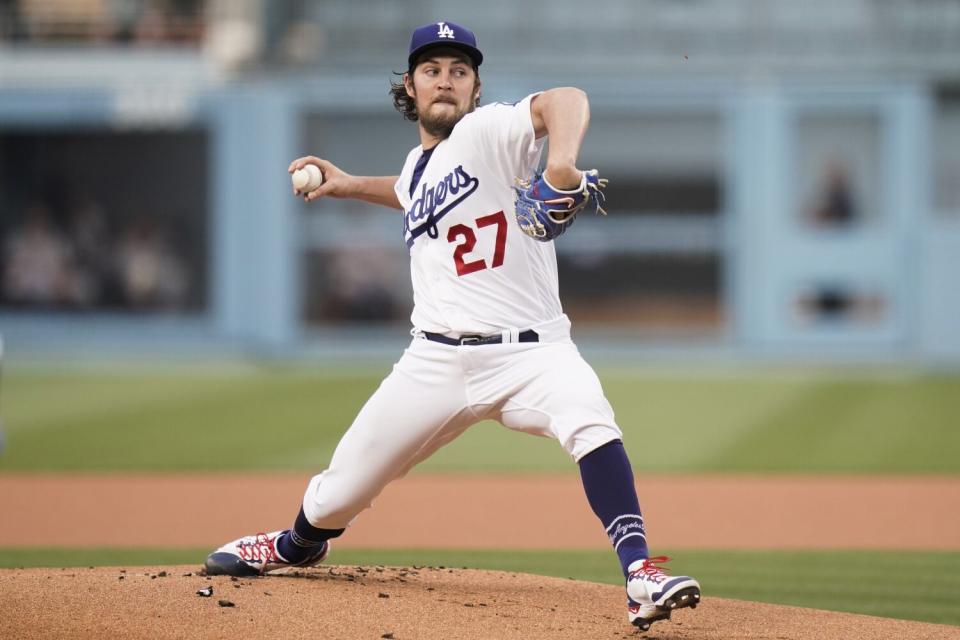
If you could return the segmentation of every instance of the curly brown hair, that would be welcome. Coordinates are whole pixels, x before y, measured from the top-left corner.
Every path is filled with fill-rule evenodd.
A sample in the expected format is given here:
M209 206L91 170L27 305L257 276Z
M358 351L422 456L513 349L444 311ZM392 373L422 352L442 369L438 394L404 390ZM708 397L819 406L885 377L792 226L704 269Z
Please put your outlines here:
M392 96L394 108L407 120L413 122L418 122L415 100L407 94L405 85L403 80L405 75L414 73L414 66L408 72L404 73L393 72L395 76L399 77L401 81L395 82L391 80L390 85L389 94ZM475 88L480 81L478 68L474 65L475 77ZM478 95L474 105L475 109L481 103Z
M394 108L407 120L413 122L418 122L418 116L416 110L415 99L411 97L407 94L405 85L403 79L406 74L394 72L394 75L401 77L399 82L390 81L390 88L389 92L392 97Z

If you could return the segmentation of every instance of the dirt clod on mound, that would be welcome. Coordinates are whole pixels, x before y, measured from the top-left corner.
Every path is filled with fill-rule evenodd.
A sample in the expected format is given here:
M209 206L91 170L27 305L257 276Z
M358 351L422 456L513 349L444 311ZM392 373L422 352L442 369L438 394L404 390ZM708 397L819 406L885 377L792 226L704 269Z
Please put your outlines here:
M119 568L103 568L70 570L32 569L0 570L0 609L5 613L0 638L204 638L228 640L270 638L391 638L398 640L470 639L542 639L624 638L716 640L762 638L795 638L826 640L910 638L914 640L960 640L960 628L955 627L713 598L707 593L698 609L676 611L672 619L655 623L648 633L640 633L628 624L622 587L513 573L421 567L410 568L332 566L246 580L188 575L194 567L177 567L124 573L126 580L118 581ZM196 597L198 590L211 585L217 593L229 593L232 606L218 606L217 599ZM166 570L166 580L151 579Z

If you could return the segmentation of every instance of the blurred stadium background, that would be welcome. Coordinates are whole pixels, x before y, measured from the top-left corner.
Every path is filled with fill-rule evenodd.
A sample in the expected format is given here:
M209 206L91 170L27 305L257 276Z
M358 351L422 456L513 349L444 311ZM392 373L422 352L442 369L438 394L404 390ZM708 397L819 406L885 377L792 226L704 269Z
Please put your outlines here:
M581 161L611 178L609 218L586 218L558 244L564 301L581 344L590 355L763 359L958 367L960 357L960 9L956 0L610 0L537 3L518 13L507 0L480 3L370 0L5 0L0 5L0 324L12 357L48 355L60 359L125 355L334 354L391 358L406 341L410 286L398 219L369 205L337 201L307 206L291 197L286 167L291 158L312 152L360 174L395 173L417 136L389 104L388 81L402 69L410 28L443 17L476 30L486 55L483 101L513 100L539 88L572 84L589 91L594 116Z

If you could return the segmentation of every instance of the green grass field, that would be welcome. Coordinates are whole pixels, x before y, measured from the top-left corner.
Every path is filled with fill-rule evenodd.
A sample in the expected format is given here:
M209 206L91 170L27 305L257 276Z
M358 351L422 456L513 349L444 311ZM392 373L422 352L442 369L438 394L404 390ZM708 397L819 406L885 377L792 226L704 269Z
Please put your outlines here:
M316 470L324 467L341 434L387 370L335 372L299 368L185 367L59 372L14 367L5 371L0 409L6 428L6 449L0 457L0 471L131 471ZM753 372L663 373L599 369L607 394L617 413L636 472L960 474L960 376L911 375L897 372L845 373L773 369ZM672 569L696 574L708 595L790 604L960 625L960 553L840 552L678 552ZM414 551L338 551L336 563L445 565L511 570L614 583L622 580L609 550L592 552ZM576 472L556 442L512 433L492 423L480 424L419 468L435 472ZM208 550L72 550L0 549L0 566L72 566L199 563Z
M384 372L339 374L300 369L195 369L187 368L147 371L53 373L33 370L5 372L1 409L7 429L7 450L0 459L0 470L44 471L193 470L315 470L326 465L335 445ZM810 372L772 371L750 374L667 375L601 371L601 377L625 435L626 445L638 472L960 473L960 376L854 375L844 377ZM423 471L528 472L575 470L566 455L554 441L514 434L493 423L482 423L420 467Z

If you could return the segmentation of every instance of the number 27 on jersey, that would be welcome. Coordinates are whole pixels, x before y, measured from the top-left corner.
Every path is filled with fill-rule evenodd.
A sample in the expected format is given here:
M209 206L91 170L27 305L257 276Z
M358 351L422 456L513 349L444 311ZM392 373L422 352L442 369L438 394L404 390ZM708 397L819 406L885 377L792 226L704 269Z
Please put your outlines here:
M496 226L496 236L494 250L489 267L484 257L467 262L464 255L472 253L477 243L477 236L473 227L463 224L457 224L450 227L447 234L447 242L452 243L459 242L454 251L454 260L458 276L463 276L488 268L495 268L503 265L507 234L507 220L503 211L478 218L473 222L478 229L492 226Z

